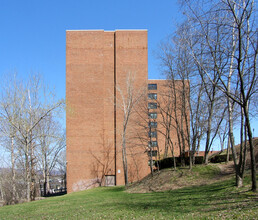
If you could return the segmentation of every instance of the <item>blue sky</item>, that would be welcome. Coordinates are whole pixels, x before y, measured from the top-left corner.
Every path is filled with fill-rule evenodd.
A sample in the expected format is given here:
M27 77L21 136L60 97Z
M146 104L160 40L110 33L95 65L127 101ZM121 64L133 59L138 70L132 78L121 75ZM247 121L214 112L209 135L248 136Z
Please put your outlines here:
M107 30L124 29L148 29L148 40L149 78L153 78L157 79L163 77L159 69L159 63L154 54L158 49L158 45L160 41L173 32L176 24L180 19L179 8L177 4L177 0L164 0L160 1L154 0L96 0L41 0L1 0L0 5L0 25L1 29L0 52L0 76L17 72L20 76L25 77L32 73L40 73L46 82L52 87L54 86L59 98L65 98L65 68L66 30L81 29L103 29Z
M149 78L153 78L158 79L163 77L159 68L159 63L154 54L158 49L159 43L175 30L176 25L182 18L177 0L90 0L0 0L0 25L1 29L0 46L0 77L6 74L10 74L17 72L19 76L25 77L32 73L40 73L48 84L55 89L58 98L65 98L65 60L66 38L66 30L91 29L102 29L106 30L125 29L148 29L148 56ZM254 136L257 136L258 129L256 129ZM258 124L254 119L253 124Z

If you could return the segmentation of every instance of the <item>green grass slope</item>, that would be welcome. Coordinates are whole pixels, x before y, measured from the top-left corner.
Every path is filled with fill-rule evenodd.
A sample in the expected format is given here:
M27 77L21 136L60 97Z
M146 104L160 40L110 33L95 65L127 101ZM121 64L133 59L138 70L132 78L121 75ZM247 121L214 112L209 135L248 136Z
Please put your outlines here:
M257 193L250 192L250 178L248 175L244 180L246 187L239 189L234 188L234 179L232 178L198 186L191 186L173 190L161 192L141 193L130 193L126 192L124 187L102 187L58 197L27 203L11 206L0 207L0 219L256 219L258 215ZM202 167L197 168L195 178L212 178L206 171L215 169L208 166L207 169Z
M127 188L126 192L138 193L142 193L155 192L171 190L192 186L198 186L216 182L217 181L221 180L222 177L220 168L216 165L211 165L207 166L203 165L199 165L197 166L193 166L192 170L189 170L189 167L179 167L175 170L170 168L161 170L160 172L155 172L153 176L149 175L140 181L134 183Z

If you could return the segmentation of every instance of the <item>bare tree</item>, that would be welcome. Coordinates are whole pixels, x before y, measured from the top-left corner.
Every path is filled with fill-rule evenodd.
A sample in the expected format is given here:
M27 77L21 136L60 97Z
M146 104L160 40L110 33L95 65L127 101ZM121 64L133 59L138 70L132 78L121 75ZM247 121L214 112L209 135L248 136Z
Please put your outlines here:
M203 111L201 103L203 101L202 96L205 87L195 79L194 65L192 57L189 54L186 43L187 31L182 28L177 31L178 35L172 36L167 42L162 45L160 54L161 64L168 79L170 89L167 96L172 96L171 98L173 109L173 115L171 115L172 119L173 119L178 141L178 146L179 146L182 164L184 165L185 153L188 149L190 158L190 170L192 163L192 159L196 150L196 146L203 135L203 130L201 126L203 127L202 118L200 114Z
M165 145L164 152L162 156L163 158L167 158L170 154L172 156L173 160L173 166L175 170L176 168L176 160L175 153L176 155L175 148L176 142L172 137L173 132L178 131L178 128L176 123L176 112L174 112L174 99L175 97L173 93L174 92L171 86L171 81L169 80L168 79L161 90L164 92L159 92L159 96L157 100L158 106L158 115L159 113L161 119L159 120L158 121L159 126L157 130L158 134L160 134L164 137L165 141ZM179 145L179 146L181 150L181 145Z
M132 120L135 130L136 136L135 134L136 142L136 146L142 148L145 153L148 154L149 164L151 173L153 176L153 167L154 163L153 158L153 150L154 146L152 146L152 132L154 132L154 125L158 126L157 125L156 118L152 118L151 115L150 110L148 107L148 96L146 91L144 91L144 93L143 97L140 102L137 106L137 108L133 108L137 114Z
M116 106L122 111L123 115L123 124L121 129L122 149L122 156L124 175L125 185L128 185L128 173L127 152L127 142L129 137L128 136L128 125L135 106L140 100L143 96L143 92L141 89L143 88L136 88L135 86L134 77L132 73L128 73L126 81L126 85L125 89L121 88L118 84L116 86L117 92L118 90Z
M40 122L38 127L37 134L38 138L37 139L38 146L36 150L36 154L38 159L38 165L41 172L42 170L44 182L44 195L47 195L49 193L50 187L49 179L51 171L55 168L57 162L57 158L59 157L61 151L65 148L66 144L66 138L65 133L62 129L60 124L56 121L54 119L52 115L50 113L50 115Z
M112 170L112 165L114 162L114 152L112 144L107 141L109 140L105 140L104 135L105 134L102 134L100 139L101 141L101 146L100 150L99 148L97 153L94 151L90 150L90 153L95 160L91 169L91 173L95 176L96 176L96 180L94 184L96 183L100 185L98 186L105 186L107 180L105 178L106 176L111 174L111 173L116 171Z
M66 179L66 151L65 149L60 152L56 162L56 166L55 166L58 171L62 176L62 181L63 181L62 185L63 185L66 191L67 186Z
M14 77L8 80L10 83L5 84L3 89L6 92L1 94L1 100L4 100L4 104L3 102L0 103L0 107L3 113L8 111L9 118L4 117L0 117L0 127L2 146L4 146L6 150L10 153L11 169L11 182L10 186L12 187L11 196L11 204L17 203L18 199L18 195L16 189L16 184L17 186L16 180L17 158L20 154L20 150L17 146L17 132L15 128L11 124L11 122L18 120L19 114L19 110L18 102L22 97L20 92L21 88L21 83L17 81L15 74Z
M37 134L39 123L45 119L54 111L58 109L63 105L63 101L56 102L55 99L54 94L43 86L39 76L35 75L30 78L26 83L18 83L15 79L5 83L2 87L2 95L0 105L0 117L13 132L16 142L17 150L24 160L25 176L27 188L26 196L28 201L35 199L36 194L36 167L37 159L35 155L35 150L37 146L37 142L38 134Z
M257 30L255 12L255 0L212 0L208 1L209 5L205 4L207 2L200 0L195 1L183 0L187 7L185 13L188 17L188 21L191 25L193 35L198 35L200 42L197 46L191 48L193 57L211 83L222 91L228 100L229 128L229 136L232 150L236 173L236 182L237 186L242 186L245 156L245 150L241 150L239 160L236 156L234 146L234 142L232 120L232 102L236 103L242 108L242 112L244 116L244 124L247 130L247 136L250 148L252 179L252 190L256 192L256 168L254 154L254 147L252 141L252 131L250 123L250 106L254 97L257 92L257 81L256 66L258 49L257 36ZM216 74L216 81L212 77L210 69L199 60L199 54L200 44L205 48L205 54L209 55L212 69ZM246 130L242 129L243 133Z

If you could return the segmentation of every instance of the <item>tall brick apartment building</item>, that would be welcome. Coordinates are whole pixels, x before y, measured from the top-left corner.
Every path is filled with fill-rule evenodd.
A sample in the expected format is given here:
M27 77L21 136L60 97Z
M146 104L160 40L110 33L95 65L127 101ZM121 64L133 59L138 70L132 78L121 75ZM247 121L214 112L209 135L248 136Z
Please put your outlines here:
M158 124L159 118L158 105L159 95L164 89L167 80L148 80L147 35L147 30L126 30L106 31L101 30L85 31L66 31L66 89L67 111L67 182L68 192L78 191L100 185L124 185L124 179L121 148L122 143L121 134L123 127L123 111L119 106L121 100L120 96L122 92L126 97L127 87L126 83L129 74L134 75L134 87L135 91L140 91L145 87L148 93L144 103L147 107L147 113L145 119L146 125L143 129L139 124L133 122L138 122L142 117L136 116L136 112L132 115L128 129L127 145L128 173L130 182L140 179L149 174L150 170L148 163L148 147L152 146L154 158L157 154L157 146L159 146L160 153L164 152L165 138L157 133L156 129L161 125ZM150 127L149 132L145 132L147 137L146 142L136 138L139 130L143 130ZM176 137L171 134L176 143ZM178 149L175 154L179 154Z

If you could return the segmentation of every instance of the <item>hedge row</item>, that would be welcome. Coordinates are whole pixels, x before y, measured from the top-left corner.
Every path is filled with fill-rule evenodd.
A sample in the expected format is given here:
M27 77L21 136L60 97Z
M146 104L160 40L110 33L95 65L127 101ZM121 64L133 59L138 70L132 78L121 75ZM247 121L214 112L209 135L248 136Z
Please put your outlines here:
M173 157L169 157L155 162L155 165L156 167L159 166L159 169L162 169L174 167L174 161ZM210 162L213 163L217 163L226 162L227 158L227 155L217 155L210 158ZM195 156L195 164L202 164L204 159L204 157L202 156ZM181 165L181 158L179 157L175 157L176 162L176 166L180 167ZM189 165L189 157L186 157L185 160L185 164L188 165ZM232 160L232 155L230 155L229 160Z
M174 158L172 157L168 157L170 158L161 159L163 160L156 161L155 166L157 167L159 164L159 169L169 168L174 167ZM203 160L203 156L195 156L195 164L202 164ZM181 158L179 157L175 157L176 165L177 167L181 166ZM185 160L185 164L188 165L189 165L189 157L186 157Z
M211 158L210 157L210 162L213 163L217 163L226 162L227 160L227 155L226 154L224 155L217 155ZM229 155L229 160L232 160L232 155Z

